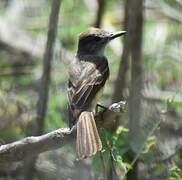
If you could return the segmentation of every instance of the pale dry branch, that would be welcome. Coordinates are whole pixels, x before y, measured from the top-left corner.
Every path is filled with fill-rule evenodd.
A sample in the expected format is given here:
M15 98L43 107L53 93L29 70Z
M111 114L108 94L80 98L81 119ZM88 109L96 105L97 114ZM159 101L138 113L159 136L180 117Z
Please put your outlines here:
M21 140L0 146L0 163L6 162L19 161L23 160L27 158L33 157L43 152L60 148L71 143L74 139L76 135L76 131L74 127L71 131L69 128L61 128L59 129L51 132L40 136L35 136L27 137ZM106 128L116 121L113 119L124 111L125 106L125 102L118 102L120 103L115 103L111 105L108 109L98 112L95 116L98 127Z
M3 145L0 146L0 162L7 162L24 160L24 159L32 157L46 151L52 150L63 147L65 145L70 143L73 138L73 133L67 128L62 128L40 136L35 136L27 137L23 139L9 144Z

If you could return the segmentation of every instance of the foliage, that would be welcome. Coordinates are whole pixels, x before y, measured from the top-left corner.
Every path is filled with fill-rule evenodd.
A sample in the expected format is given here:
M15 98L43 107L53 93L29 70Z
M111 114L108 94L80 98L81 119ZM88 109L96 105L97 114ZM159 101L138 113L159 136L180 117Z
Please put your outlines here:
M168 171L170 171L170 175L169 180L181 180L182 178L181 174L180 176L181 170L181 169L176 166L175 166Z

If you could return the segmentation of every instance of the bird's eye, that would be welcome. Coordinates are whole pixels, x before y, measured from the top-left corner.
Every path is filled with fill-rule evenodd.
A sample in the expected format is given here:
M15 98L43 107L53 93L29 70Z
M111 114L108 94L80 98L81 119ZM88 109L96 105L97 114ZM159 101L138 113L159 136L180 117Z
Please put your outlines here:
M100 41L102 39L99 37L95 37L94 40L96 41Z

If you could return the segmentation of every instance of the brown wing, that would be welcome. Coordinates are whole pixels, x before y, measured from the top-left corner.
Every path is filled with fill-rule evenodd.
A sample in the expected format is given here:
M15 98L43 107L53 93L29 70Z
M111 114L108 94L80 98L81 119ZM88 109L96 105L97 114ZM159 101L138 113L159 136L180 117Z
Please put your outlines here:
M105 83L109 75L109 70L107 60L105 57L101 58L98 57L98 59L90 59L90 61L81 61L78 69L76 70L75 71L75 66L70 67L73 68L75 72L79 72L81 74L77 75L71 74L70 76L69 83L68 94L69 100L69 104L73 107L70 109L87 109L89 105L90 105L92 100L96 94L101 88Z

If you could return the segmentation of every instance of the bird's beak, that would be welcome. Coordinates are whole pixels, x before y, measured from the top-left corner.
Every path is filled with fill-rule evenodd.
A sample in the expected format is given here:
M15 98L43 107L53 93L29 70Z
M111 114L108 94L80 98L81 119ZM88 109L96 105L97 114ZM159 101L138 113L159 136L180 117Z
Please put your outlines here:
M119 31L117 32L113 32L109 34L109 40L111 40L121 36L125 34L127 32L125 31Z

